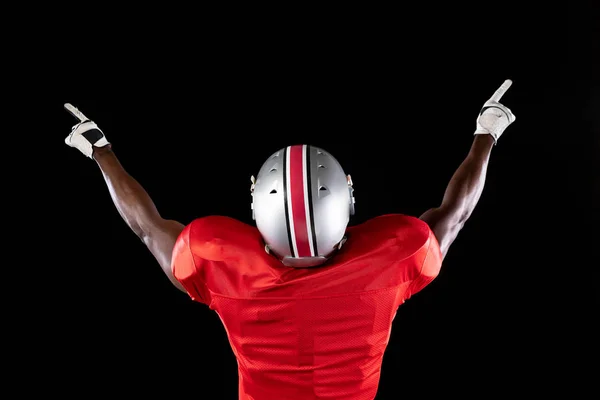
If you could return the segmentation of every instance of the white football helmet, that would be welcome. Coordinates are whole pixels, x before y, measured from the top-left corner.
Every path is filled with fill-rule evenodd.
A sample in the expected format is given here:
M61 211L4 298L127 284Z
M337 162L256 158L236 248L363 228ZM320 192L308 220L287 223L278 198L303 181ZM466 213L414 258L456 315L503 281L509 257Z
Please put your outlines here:
M354 199L352 183L350 175L346 175L338 161L330 154L320 148L304 144L285 147L271 155L263 164L256 178L252 177L252 216L265 242L265 249L279 258L284 265L295 267L310 267L322 264L345 242L345 233L350 217L354 212Z

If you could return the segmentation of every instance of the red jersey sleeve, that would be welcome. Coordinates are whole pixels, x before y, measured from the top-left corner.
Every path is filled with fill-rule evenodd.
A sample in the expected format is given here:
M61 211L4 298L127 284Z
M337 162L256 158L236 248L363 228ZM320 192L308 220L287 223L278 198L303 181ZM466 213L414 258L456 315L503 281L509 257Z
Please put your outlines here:
M429 235L423 249L424 251L424 256L420 268L419 274L413 281L410 287L410 291L409 296L410 296L420 291L435 279L438 275L440 271L442 263L442 256L439 244L432 230L428 226Z
M191 233L194 227L195 221L186 226L179 236L173 249L171 266L173 275L182 285L192 300L200 302L209 305L211 301L210 293L201 272L198 267L192 250L191 239Z

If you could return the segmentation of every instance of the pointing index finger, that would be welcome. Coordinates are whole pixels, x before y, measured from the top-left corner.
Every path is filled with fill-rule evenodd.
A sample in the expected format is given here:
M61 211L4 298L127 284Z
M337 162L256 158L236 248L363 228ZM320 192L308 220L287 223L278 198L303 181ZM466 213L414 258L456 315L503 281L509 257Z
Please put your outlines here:
M504 81L504 82L496 91L490 99L490 101L492 101L499 102L501 98L509 88L512 84L512 80L508 79Z
M64 103L64 108L75 117L79 119L81 123L89 120L84 114L75 107L69 103Z

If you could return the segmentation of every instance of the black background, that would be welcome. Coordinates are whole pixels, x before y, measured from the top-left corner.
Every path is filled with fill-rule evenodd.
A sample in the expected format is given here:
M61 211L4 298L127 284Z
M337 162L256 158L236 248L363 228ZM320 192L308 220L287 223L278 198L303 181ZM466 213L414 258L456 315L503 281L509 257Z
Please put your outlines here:
M598 239L592 229L598 220L599 178L598 14L589 1L560 9L535 4L526 9L500 2L483 6L432 5L396 10L247 10L107 11L111 17L92 21L73 19L47 36L38 31L36 51L28 54L29 81L24 94L34 97L44 124L29 139L44 150L33 175L34 194L21 201L28 206L24 260L17 278L26 284L12 300L25 308L15 313L22 327L14 370L42 377L44 391L68 394L110 393L149 394L162 389L187 391L198 398L235 399L237 395L237 366L218 316L203 305L193 303L171 286L149 252L118 216L96 164L62 142L76 121L61 107L69 101L101 126L125 168L146 188L164 217L187 223L197 217L214 214L228 215L250 223L250 178L273 151L290 144L307 143L322 147L335 155L354 180L357 213L351 224L391 211L416 215L439 203L450 178L470 148L478 110L507 77L514 83L502 100L517 116L493 150L485 189L478 206L446 258L440 277L399 309L383 364L378 400L395 399L410 395L455 395L532 394L583 391L597 379L598 266ZM39 390L26 384L21 390Z

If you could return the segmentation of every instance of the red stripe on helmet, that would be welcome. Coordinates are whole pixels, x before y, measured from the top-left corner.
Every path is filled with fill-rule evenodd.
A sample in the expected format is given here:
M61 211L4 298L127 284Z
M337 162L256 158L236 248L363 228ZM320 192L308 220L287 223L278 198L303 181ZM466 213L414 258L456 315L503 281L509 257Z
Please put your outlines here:
M305 185L305 174L308 172L303 155L303 145L295 145L289 147L289 189L288 194L291 205L291 215L293 222L293 227L292 236L297 248L297 257L311 257L311 252L309 238L308 226L306 216L306 209L305 196L307 192Z

